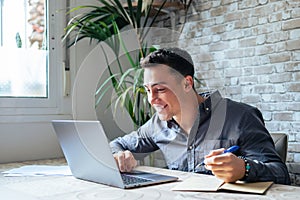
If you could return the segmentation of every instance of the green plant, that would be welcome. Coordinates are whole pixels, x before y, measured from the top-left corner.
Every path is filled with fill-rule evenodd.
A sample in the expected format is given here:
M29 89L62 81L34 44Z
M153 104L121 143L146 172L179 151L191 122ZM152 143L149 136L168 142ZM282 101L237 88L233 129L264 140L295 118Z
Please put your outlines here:
M90 42L95 41L99 43L104 42L113 50L118 66L117 74L106 58L109 75L108 79L99 87L95 94L97 97L96 106L100 103L104 95L113 87L117 95L114 100L116 106L120 106L126 110L135 126L137 127L145 123L152 116L152 111L147 99L145 90L142 84L142 70L139 65L139 60L155 48L148 48L144 42L148 29L145 27L151 27L155 22L167 0L161 1L161 6L154 8L154 0L146 1L138 0L134 6L132 1L128 0L126 5L122 4L120 0L98 0L99 6L90 5L80 6L71 9L70 13L80 10L89 10L72 18L65 29L63 40L67 41L68 48L84 38L89 38ZM135 31L139 45L138 50L138 56L133 57L130 51L128 52L120 34L120 29L129 26ZM120 47L124 52L132 68L124 70L119 60ZM104 55L107 52L103 48Z
M154 25L162 11L168 0L136 0L136 3L131 0L124 0L126 5L119 0L94 0L99 2L99 6L89 5L78 6L70 10L68 14L78 11L86 11L81 14L77 15L71 19L65 29L64 40L69 48L84 38L89 38L91 42L95 41L103 47L101 42L104 42L114 51L117 67L111 65L106 57L107 69L109 73L109 77L100 85L96 92L96 106L100 104L104 95L113 88L116 94L116 96L109 106L115 103L115 107L120 106L126 110L135 126L138 127L142 125L152 116L153 112L147 100L147 94L142 84L143 80L143 71L139 65L140 59L155 49L154 47L148 47L145 41L150 27ZM138 42L137 53L128 52L121 37L120 30L128 26L134 31ZM130 64L130 69L124 69L119 59L119 53L122 49ZM180 1L187 12L192 1L185 1ZM104 54L106 55L106 49L102 48Z
M118 0L97 0L100 4L99 6L89 5L79 6L72 9L68 12L71 13L80 10L89 10L89 11L74 17L70 20L68 25L65 29L65 33L64 38L69 37L70 41L67 46L75 45L79 41L84 38L89 38L98 42L105 41L116 33L115 28L116 27L120 30L126 26L130 25L136 32L141 45L143 42L143 38L148 33L144 33L145 27L151 27L155 22L162 9L167 1L168 0L162 0L161 4L158 8L154 9L154 0L138 0L136 5L134 7L131 0L127 0L127 4L123 4ZM116 48L112 47L114 50L118 50ZM155 10L155 13L151 12Z

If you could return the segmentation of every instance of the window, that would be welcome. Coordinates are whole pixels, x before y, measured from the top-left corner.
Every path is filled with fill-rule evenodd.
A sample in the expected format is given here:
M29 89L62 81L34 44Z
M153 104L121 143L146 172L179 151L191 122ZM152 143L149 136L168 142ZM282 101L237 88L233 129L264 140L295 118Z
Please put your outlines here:
M61 36L64 31L66 11L65 13L66 1L58 0L0 0L0 102L0 123L5 116L20 115L45 115L62 114L61 106L64 100L63 76L64 70L64 64L66 50L61 41Z
M1 64L0 71L0 97L42 97L47 98L48 94L47 81L48 83L47 75L48 67L47 60L48 46L45 27L46 16L45 9L45 0L16 0L12 1L6 0L1 0L1 35L0 60Z

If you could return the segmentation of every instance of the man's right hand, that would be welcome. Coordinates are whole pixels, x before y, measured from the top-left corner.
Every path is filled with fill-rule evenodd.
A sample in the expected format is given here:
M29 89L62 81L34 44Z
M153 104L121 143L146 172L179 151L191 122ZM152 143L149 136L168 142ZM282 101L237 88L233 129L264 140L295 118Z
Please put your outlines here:
M133 168L135 168L137 164L137 162L134 157L132 153L130 151L126 150L127 151L120 151L117 153L113 154L114 158L115 159L119 169L122 172L129 172L133 170Z

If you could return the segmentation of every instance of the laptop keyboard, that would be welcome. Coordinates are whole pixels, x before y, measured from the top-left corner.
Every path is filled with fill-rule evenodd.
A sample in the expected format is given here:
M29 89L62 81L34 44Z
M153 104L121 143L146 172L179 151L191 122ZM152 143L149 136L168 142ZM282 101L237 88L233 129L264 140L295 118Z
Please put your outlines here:
M153 181L152 180L144 178L133 176L128 175L124 174L121 174L124 184L127 185L142 183L147 182Z

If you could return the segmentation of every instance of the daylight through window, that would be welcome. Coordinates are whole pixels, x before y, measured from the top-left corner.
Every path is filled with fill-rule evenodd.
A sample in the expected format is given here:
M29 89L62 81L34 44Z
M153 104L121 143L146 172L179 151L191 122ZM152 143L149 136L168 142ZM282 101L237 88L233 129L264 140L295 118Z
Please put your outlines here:
M46 0L0 0L0 97L25 97L48 98L48 73L48 51L46 33L47 22L45 4Z

